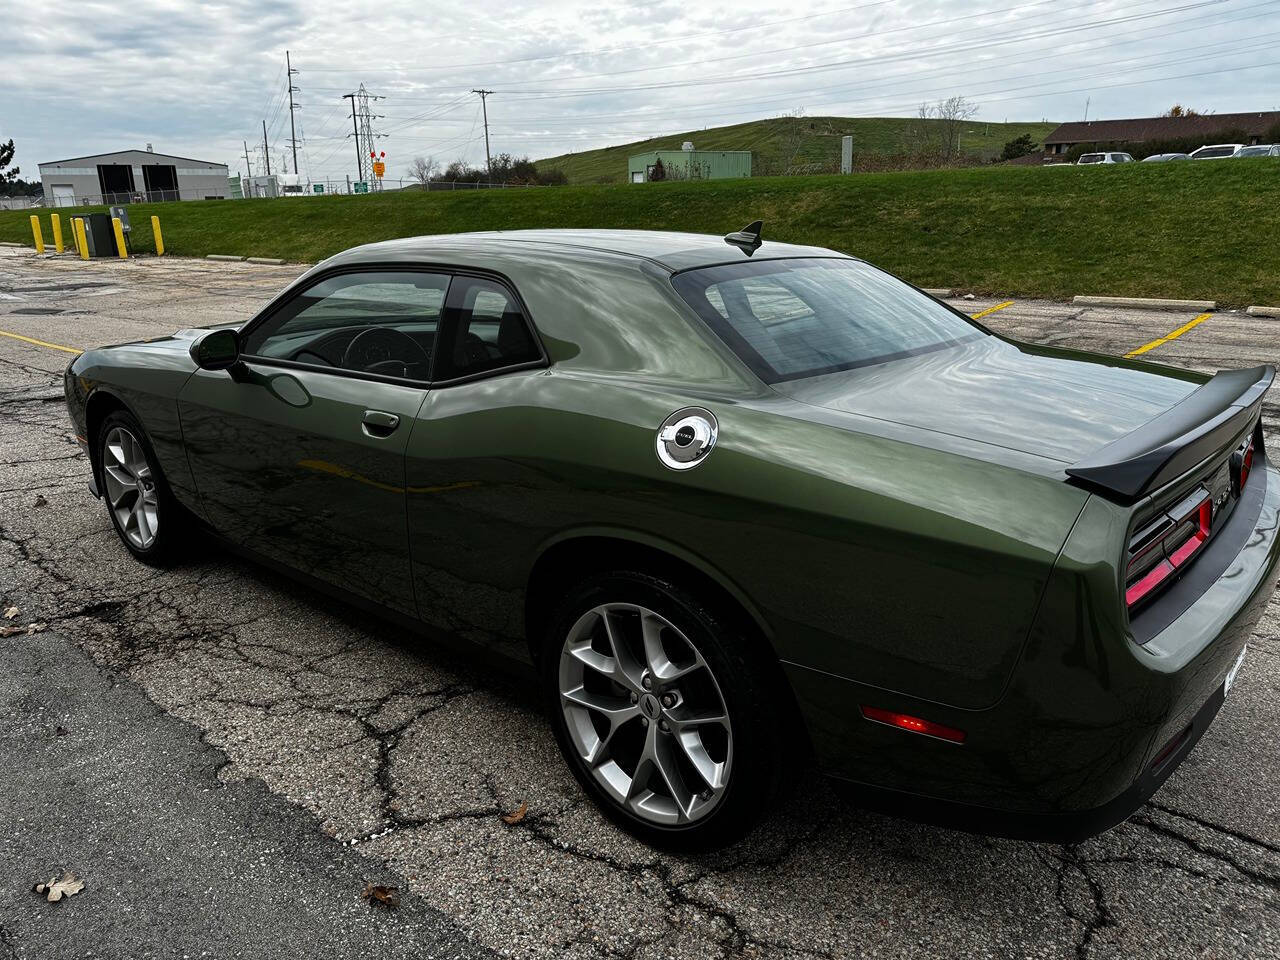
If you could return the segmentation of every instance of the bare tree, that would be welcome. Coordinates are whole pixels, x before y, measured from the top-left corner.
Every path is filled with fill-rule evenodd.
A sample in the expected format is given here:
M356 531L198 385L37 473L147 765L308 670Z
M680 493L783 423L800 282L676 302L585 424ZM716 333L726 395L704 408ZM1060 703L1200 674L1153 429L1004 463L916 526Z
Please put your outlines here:
M979 108L960 94L946 99L938 101L933 110L935 118L940 122L942 141L942 156L944 161L951 161L958 153L962 125L977 114Z
M922 157L935 156L937 152L936 136L935 109L930 102L922 102L918 108L916 119L907 129L907 147L910 152Z
M434 157L425 157L419 156L414 158L407 172L408 177L416 181L425 188L430 181L439 172L439 164Z

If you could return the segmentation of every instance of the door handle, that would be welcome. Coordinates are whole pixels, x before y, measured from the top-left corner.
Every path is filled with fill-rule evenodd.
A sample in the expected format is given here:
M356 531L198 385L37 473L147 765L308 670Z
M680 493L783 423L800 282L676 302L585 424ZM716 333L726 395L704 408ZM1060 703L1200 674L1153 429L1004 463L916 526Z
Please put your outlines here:
M362 421L362 428L367 435L377 438L389 436L398 426L400 419L398 415L376 410L365 410Z

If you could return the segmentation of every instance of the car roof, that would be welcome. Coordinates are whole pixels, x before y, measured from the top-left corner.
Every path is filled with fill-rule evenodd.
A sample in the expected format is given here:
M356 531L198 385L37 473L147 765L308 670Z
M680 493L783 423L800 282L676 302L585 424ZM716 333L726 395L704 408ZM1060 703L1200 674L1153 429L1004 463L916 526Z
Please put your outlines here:
M729 243L721 236L679 232L599 229L533 229L432 235L385 241L352 248L329 259L327 265L356 262L371 262L388 258L402 260L418 256L427 262L465 250L470 257L487 251L498 257L534 252L540 247L550 247L564 254L574 249L644 259L675 271L710 265L769 259L804 257L843 257L847 255L826 248L783 243L765 240L751 255Z

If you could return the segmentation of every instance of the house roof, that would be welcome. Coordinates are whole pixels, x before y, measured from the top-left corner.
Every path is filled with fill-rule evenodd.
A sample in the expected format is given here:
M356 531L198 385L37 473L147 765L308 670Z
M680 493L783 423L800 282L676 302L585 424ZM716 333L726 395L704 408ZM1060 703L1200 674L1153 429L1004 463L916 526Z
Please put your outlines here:
M137 148L126 148L121 150L111 151L106 151L95 154L38 163L39 167L64 164L75 162L125 154L135 153L165 160L175 160L209 166L217 166L226 167L227 164L215 161L210 161L164 154Z
M1062 124L1045 137L1044 144L1064 143L1068 144L1137 141L1188 136L1207 135L1230 129L1240 128L1251 134L1262 135L1270 127L1280 121L1280 111L1260 112L1087 121Z

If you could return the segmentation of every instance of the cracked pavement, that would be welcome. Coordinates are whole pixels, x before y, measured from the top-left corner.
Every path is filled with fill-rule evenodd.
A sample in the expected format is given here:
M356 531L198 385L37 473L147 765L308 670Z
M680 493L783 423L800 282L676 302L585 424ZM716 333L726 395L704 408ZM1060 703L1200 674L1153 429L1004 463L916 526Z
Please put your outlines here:
M324 596L211 547L196 563L161 572L131 561L86 485L89 466L75 444L61 398L61 373L71 355L0 336L0 606L20 608L19 622L48 622L46 633L0 640L7 663L52 643L48 667L20 676L26 695L5 699L5 728L30 733L0 741L6 767L55 764L48 724L67 724L67 739L114 740L112 713L69 721L30 712L42 695L56 714L60 675L101 677L150 705L156 750L211 754L171 774L200 792L256 790L279 808L278 841L261 855L296 874L317 858L292 856L308 836L348 871L353 904L365 879L399 878L423 924L402 929L424 949L451 950L453 931L478 951L518 957L907 957L926 956L1101 957L1280 956L1280 805L1275 768L1280 744L1280 615L1274 602L1258 628L1243 672L1216 721L1178 773L1130 821L1098 838L1068 848L986 838L870 814L841 802L815 773L806 774L790 803L744 842L714 856L679 858L637 844L595 813L564 766L529 689ZM163 334L178 327L249 316L302 268L179 260L82 263L10 252L0 257L0 330L75 348ZM58 846L23 778L0 780L5 895L0 893L0 957L61 956L55 936L88 936L117 898L94 860L64 864L89 878L86 891L56 915L27 892ZM984 318L991 327L1025 339L1123 354L1186 323L1192 315L1021 302ZM1280 322L1223 312L1146 357L1205 370L1277 360ZM95 955L169 955L163 913L128 952L91 944ZM118 817L82 828L128 848L140 827ZM242 930L244 956L264 955L280 947L261 926ZM1275 402L1265 411L1269 439L1278 437ZM234 955L223 938L210 941L210 956ZM529 813L514 826L500 819L523 804ZM153 740L134 731L126 738L144 752ZM203 880L176 878L194 898ZM956 301L970 313L997 301Z

